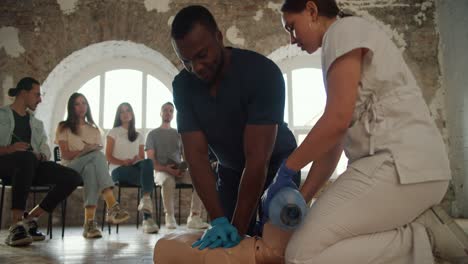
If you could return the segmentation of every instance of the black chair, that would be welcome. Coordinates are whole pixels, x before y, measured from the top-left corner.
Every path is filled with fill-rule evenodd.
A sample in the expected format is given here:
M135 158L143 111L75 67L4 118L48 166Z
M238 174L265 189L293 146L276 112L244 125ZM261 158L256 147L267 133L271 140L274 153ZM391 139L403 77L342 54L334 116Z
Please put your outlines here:
M62 239L64 238L64 234L66 218L66 213L67 201L68 197L61 202L61 211L62 233ZM61 161L61 157L60 150L58 146L55 146L53 150L54 160L57 163Z
M30 191L33 195L33 204L36 205L36 194L39 193L46 193L50 191L52 187L53 186L47 185L35 185L37 186L32 186L30 187ZM5 191L5 187L8 186L12 186L10 185L12 184L1 179L0 180L2 187L1 195L0 200L0 226L2 222L4 201ZM52 214L54 213L49 213L47 229L47 233L49 236L51 240L52 238Z
M158 184L155 183L154 186L154 192L155 196L159 188L159 195L156 196L160 198L155 201L156 210L155 213L156 220L159 227L161 227L161 224L162 210L162 186Z

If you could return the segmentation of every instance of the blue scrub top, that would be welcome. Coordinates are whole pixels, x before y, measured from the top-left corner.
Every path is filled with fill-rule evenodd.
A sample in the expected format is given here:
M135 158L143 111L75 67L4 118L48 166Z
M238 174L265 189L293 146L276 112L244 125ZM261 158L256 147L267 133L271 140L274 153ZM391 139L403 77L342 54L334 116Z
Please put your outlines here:
M276 64L264 56L254 52L235 48L231 48L231 63L214 97L209 94L209 85L184 69L175 78L173 82L174 101L177 111L177 124L179 133L198 131L202 131L207 139L210 150L215 154L220 164L239 172L243 172L245 160L243 146L243 136L246 125L257 125L278 124L278 132L271 160L275 162L288 156L297 146L294 136L283 119L285 102L285 86L282 73Z

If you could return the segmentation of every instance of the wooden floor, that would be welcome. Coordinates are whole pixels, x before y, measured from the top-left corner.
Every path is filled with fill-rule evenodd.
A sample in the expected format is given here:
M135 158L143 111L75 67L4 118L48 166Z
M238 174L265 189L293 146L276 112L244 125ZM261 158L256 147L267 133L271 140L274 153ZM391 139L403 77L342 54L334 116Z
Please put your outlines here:
M119 234L115 234L115 228L113 227L110 236L107 232L107 228L103 233L103 237L99 239L86 239L81 236L82 227L67 227L65 233L65 237L62 241L60 228L54 228L53 233L54 237L50 241L48 237L45 241L35 242L31 245L26 247L12 247L5 245L4 241L9 230L2 229L0 233L0 264L13 263L20 263L37 264L48 263L104 263L127 264L131 263L148 264L153 263L153 249L156 242L161 236L170 232L174 232L163 227L158 234L143 234L141 227L137 230L135 225L127 225L119 227ZM181 232L188 229L181 225L175 232Z
M115 227L113 227L110 236L107 232L107 228L103 233L103 237L99 239L84 239L81 234L83 228L79 227L67 227L64 240L61 237L61 228L54 228L53 232L54 236L51 240L47 237L46 241L35 242L31 245L26 247L11 247L3 244L9 230L4 229L0 231L0 264L22 264L26 263L31 264L80 263L93 263L102 264L106 263L121 264L128 264L133 263L144 264L148 264L152 263L154 245L160 237L170 232L182 232L187 230L185 226L180 226L175 230L169 230L164 227L160 230L158 234L143 234L141 227L137 230L135 225L120 226L119 234L115 234ZM460 223L464 229L468 231L468 219ZM436 261L435 264L449 264L448 262Z

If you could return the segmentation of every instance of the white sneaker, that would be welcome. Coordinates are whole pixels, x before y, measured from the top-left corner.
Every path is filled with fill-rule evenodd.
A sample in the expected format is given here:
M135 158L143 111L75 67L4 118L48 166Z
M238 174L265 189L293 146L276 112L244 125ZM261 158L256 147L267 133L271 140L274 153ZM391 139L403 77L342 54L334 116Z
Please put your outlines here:
M204 223L200 217L201 216L195 215L193 216L189 216L189 218L187 220L187 228L194 229L205 229L209 227L209 224L205 222Z
M443 208L438 205L432 207L419 216L415 221L425 226L432 244L434 253L435 256L447 261L459 260L463 259L468 261L468 236L454 220L447 214Z
M166 214L165 217L165 222L166 228L171 229L176 229L177 227L176 221L174 215L170 215Z
M153 211L153 204L151 198L148 196L143 196L140 200L138 208L138 210L144 212L142 213L146 213L151 214Z
M147 220L143 220L142 227L143 225L143 232L146 233L150 234L153 233L157 233L159 231L159 227L156 224L152 218L148 218Z

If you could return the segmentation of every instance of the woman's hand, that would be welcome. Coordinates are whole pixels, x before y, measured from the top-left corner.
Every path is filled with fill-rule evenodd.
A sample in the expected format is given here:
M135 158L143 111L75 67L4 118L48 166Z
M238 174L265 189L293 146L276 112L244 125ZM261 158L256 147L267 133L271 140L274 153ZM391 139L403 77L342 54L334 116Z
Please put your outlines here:
M138 155L135 155L132 160L133 161L132 164L134 164L143 159L140 159Z
M95 148L94 144L89 144L85 143L83 149L82 148L81 153L87 153L92 151L93 149L94 148Z
M122 165L126 166L130 166L133 165L133 159L127 159L123 160L124 164Z

